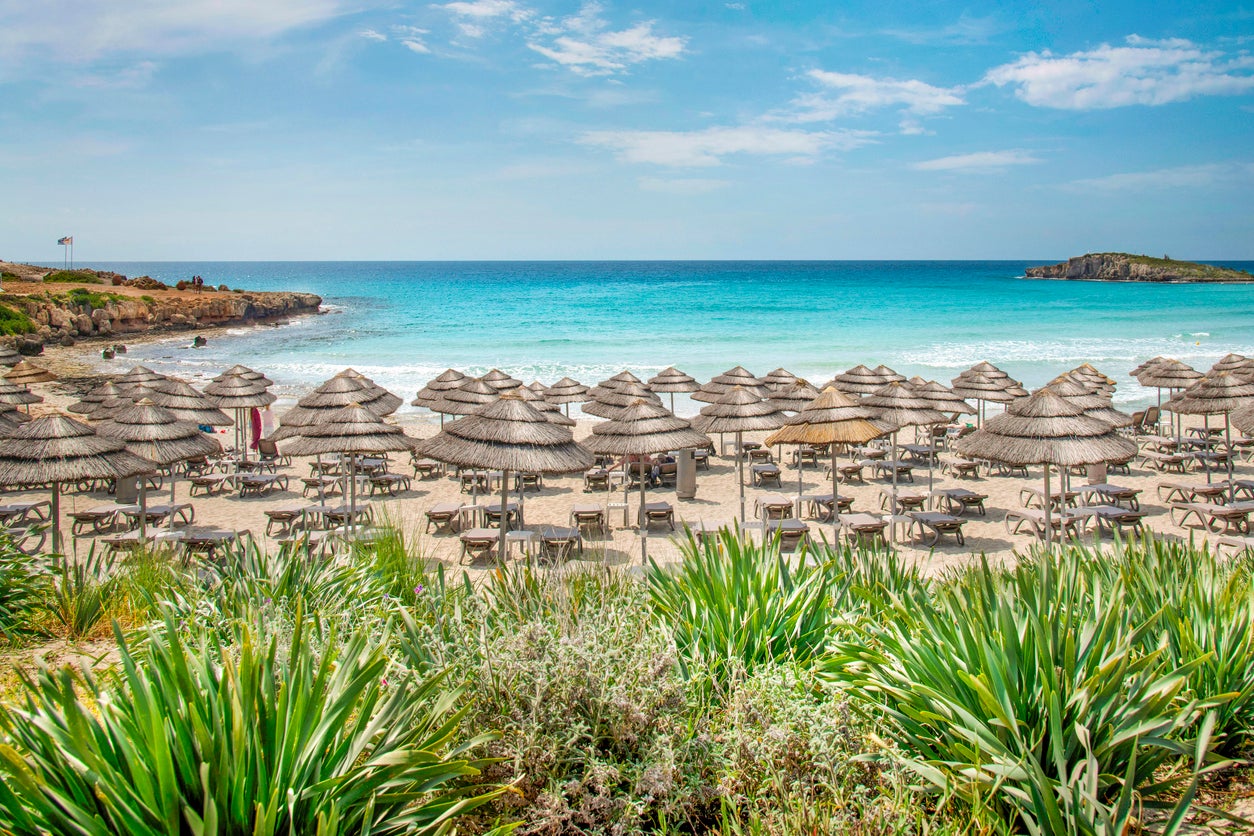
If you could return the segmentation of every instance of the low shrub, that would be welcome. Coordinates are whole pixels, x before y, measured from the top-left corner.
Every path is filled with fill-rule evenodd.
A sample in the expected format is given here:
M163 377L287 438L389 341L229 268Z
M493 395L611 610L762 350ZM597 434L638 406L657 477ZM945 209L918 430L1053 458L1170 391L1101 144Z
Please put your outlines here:
M113 560L94 550L84 560L78 561L70 556L59 556L55 558L52 589L45 604L48 613L70 639L86 639L106 634L107 621L111 608L119 604L121 588L119 580L113 573Z
M70 270L63 270L50 273L44 277L43 283L62 283L91 284L95 285L104 284L104 281L92 274L84 271Z
M0 335L17 335L33 333L38 329L27 314L8 305L0 304Z
M75 305L86 306L93 310L105 307L108 303L122 301L126 297L110 292L96 292L83 288L72 288L67 292L66 297L70 303Z
M8 535L0 533L0 644L12 644L38 634L40 617L43 611L43 603L49 591L49 576L37 560L23 553L15 547Z
M459 696L437 676L420 679L394 667L387 656L387 630L330 641L319 656L306 637L307 617L298 617L290 640L266 639L246 623L235 625L225 643L214 631L189 631L170 621L137 650L118 632L120 667L98 679L87 671L44 671L24 680L25 705L0 709L6 756L0 759L0 829L11 832L167 834L172 832L273 834L292 833L443 832L460 816L503 791L465 784L484 764L469 754L488 738L460 736L461 715L452 709Z

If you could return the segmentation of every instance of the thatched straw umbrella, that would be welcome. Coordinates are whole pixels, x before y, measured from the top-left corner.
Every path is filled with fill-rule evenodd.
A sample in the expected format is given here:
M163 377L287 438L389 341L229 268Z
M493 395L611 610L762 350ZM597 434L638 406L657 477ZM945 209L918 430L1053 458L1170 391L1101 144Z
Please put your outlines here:
M986 404L990 402L1008 404L1019 398L1025 397L1028 393L1023 389L1022 384L994 365L986 361L982 361L965 370L952 380L952 391L964 399L978 401L977 425L982 425L984 421Z
M661 399L642 384L626 382L618 384L618 389L610 389L603 387L596 387L593 391L597 393L593 401L584 405L581 410L586 414L604 418L611 418L638 399L654 402L660 405Z
M45 399L22 386L12 383L0 383L0 404L15 406L25 405L29 414L29 404L41 402Z
M865 407L853 396L829 386L824 389L817 398L785 423L780 429L766 438L765 443L772 446L779 444L796 444L829 445L833 496L838 496L837 481L838 472L837 449L840 444L863 444L882 435L890 429L876 422L872 410ZM834 542L839 525L834 504L833 509Z
M1128 373L1132 378L1137 378L1145 371L1160 363L1169 359L1160 355L1145 361L1134 368Z
M127 451L123 442L99 436L92 427L64 415L57 414L33 420L14 431L8 438L12 443L0 446L0 485L52 485L53 550L60 553L62 540L60 530L60 489L62 483L101 478L122 479L155 470L155 464Z
M140 384L151 384L165 380L166 376L156 372L142 365L136 365L123 375L117 377L115 381L119 387L125 389Z
M241 377L246 380L260 383L267 388L273 385L273 381L268 378L263 374L239 363L213 378L219 380L232 376Z
M576 426L576 422L563 414L557 406L547 402L543 397L529 386L524 386L512 391L525 401L544 414L547 420L552 423L567 427Z
M693 393L692 398L697 401L708 403L714 403L734 387L739 386L751 392L760 398L764 398L771 392L762 380L756 377L742 366L737 366L713 378Z
M1254 405L1242 407L1230 413L1229 418L1231 425L1247 435L1254 435Z
M534 380L525 387L542 398L547 393L548 387L538 380Z
M110 380L93 388L81 396L80 400L67 407L68 412L90 416L103 402L123 397L124 392L114 381Z
M462 383L468 379L466 375L455 369L449 368L426 384L423 388L418 391L411 405L431 409L439 414L441 429L443 426L445 413L432 409L434 404L439 403L447 392L458 388Z
M1085 414L1107 422L1117 428L1130 426L1134 423L1132 417L1113 408L1108 397L1101 393L1093 391L1074 377L1063 375L1048 384L1048 388L1081 408Z
M15 349L9 345L0 345L0 365L12 367L22 361L22 355Z
M566 473L585 470L592 465L593 459L586 449L574 441L572 432L568 428L550 423L543 414L514 393L506 392L476 413L451 423L435 436L417 445L417 453L449 464L476 469L501 470L501 525L498 556L503 560L506 554L508 482L511 472Z
M766 399L772 403L782 412L799 413L821 393L804 378L796 378L792 383L775 389Z
M521 381L514 378L498 369L494 368L481 377L482 382L486 384L497 392L509 391L518 388L523 385Z
M247 459L247 446L244 427L249 411L254 408L258 409L272 404L278 397L266 390L266 386L258 380L250 380L241 376L231 375L216 380L205 387L203 393L206 400L212 405L220 409L235 411L235 445L241 452L241 457Z
M229 426L234 422L220 409L216 407L199 391L186 382L172 377L164 381L152 384L151 388L145 388L138 394L142 398L147 398L155 405L171 412L176 420L191 422L197 425L214 426Z
M736 436L737 467L739 478L739 494L740 520L743 526L745 520L745 500L743 432L776 429L783 425L783 416L775 404L756 394L758 387L751 389L740 386L734 386L717 400L701 409L700 414L693 422L694 428L707 434L734 432Z
M645 515L647 481L644 470L644 456L676 450L693 449L707 446L710 442L707 436L693 428L689 422L674 415L658 404L638 399L613 418L593 427L592 434L585 440L585 446L595 454L625 457L634 456L639 457L640 471L640 507L642 563L647 562L648 525Z
M947 422L947 416L932 406L930 401L919 397L908 383L900 380L889 383L862 399L862 404L875 412L877 423L891 427L892 489L892 514L896 514L898 483L896 463L897 453L897 433L901 428L909 426L930 426ZM929 492L933 486L933 472L934 452L929 457ZM890 532L890 540L896 533Z
M566 414L569 415L569 403L584 403L589 399L587 395L589 388L569 377L564 377L549 387L545 395L545 400L553 405L565 406Z
M378 415L383 416L390 415L404 403L402 399L376 383L370 378L352 368L347 368L336 374L332 379L340 378L353 380L361 385L368 395L359 402Z
M57 380L56 376L40 366L26 360L22 360L3 376L10 383L25 387L35 383L51 382Z
M1227 451L1227 471L1229 487L1229 502L1234 501L1235 488L1232 481L1232 450L1230 430L1231 424L1229 416L1234 411L1254 405L1254 384L1228 371L1210 371L1192 385L1166 402L1163 407L1180 415L1189 414L1206 416L1223 414L1225 422L1225 443ZM1208 482L1212 479L1209 465L1206 469Z
M827 384L849 394L865 395L870 394L891 382L905 379L887 367L879 366L876 370L860 364L837 375Z
M5 438L10 436L12 432L32 419L28 416L7 405L3 405L0 409L0 438Z
M1082 409L1046 387L1009 405L1006 412L991 419L980 429L958 442L956 448L964 455L1019 466L1042 464L1044 469L1046 544L1052 543L1050 466L1066 468L1071 466L1097 464L1126 459L1136 453L1136 445L1117 434L1110 424L1084 414Z
M700 387L695 378L671 366L665 369L648 381L648 388L655 393L666 393L670 395L670 411L674 413L674 393L691 393L697 391Z
M773 391L779 391L787 388L796 383L799 379L795 374L781 367L773 370L765 375L761 378L764 384Z
M284 451L290 455L321 457L330 454L347 455L349 468L347 489L349 525L350 532L354 529L357 508L356 479L356 456L364 454L381 454L391 452L411 451L417 442L405 435L399 426L387 424L373 411L359 404L351 403L336 410L323 413L315 423L300 426L296 431L296 437L284 444Z
M1164 358L1136 375L1140 385L1158 390L1158 407L1163 409L1162 390L1166 389L1171 393L1184 390L1203 377L1201 373L1181 361L1170 358ZM1182 427L1173 426L1178 440L1182 434ZM1173 418L1173 425L1178 423Z
M917 379L911 379L911 384L916 396L929 402L932 408L951 415L976 414L976 410L959 395L951 389L936 381Z
M440 400L430 404L429 408L442 414L455 415L468 415L473 414L482 407L494 402L500 394L480 378L465 378L459 387L444 391Z
M97 432L102 436L116 439L124 443L128 451L159 466L168 466L181 461L220 452L221 446L215 438L201 431L196 423L179 419L175 413L155 404L146 397L129 407L114 411L109 418L97 424ZM140 524L140 538L146 537L146 480L141 479L139 486ZM175 502L175 472L171 469L171 504Z
M1214 364L1210 370L1215 371L1227 371L1240 378L1247 379L1254 379L1254 358L1248 358L1238 354L1230 353Z
M349 375L337 375L325 381L308 394L298 400L296 405L287 411L280 419L280 427L270 436L276 441L298 434L299 428L319 423L332 413L351 404L357 404L370 410L381 417L390 413L394 408L385 391L357 377Z

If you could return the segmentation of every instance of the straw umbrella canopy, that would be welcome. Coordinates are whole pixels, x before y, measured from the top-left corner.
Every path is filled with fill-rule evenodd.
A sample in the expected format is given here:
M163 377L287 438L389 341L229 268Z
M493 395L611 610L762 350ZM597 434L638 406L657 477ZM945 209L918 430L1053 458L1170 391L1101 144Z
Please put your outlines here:
M355 377L337 375L325 381L301 399L280 418L280 428L271 436L276 440L289 437L295 433L294 428L311 425L322 420L329 414L350 404L357 404L365 407L381 417L393 411L385 399L382 391Z
M767 400L774 404L781 412L799 413L821 393L803 378L796 378L792 383L774 390L768 395Z
M547 393L547 387L537 379L526 385L526 388L538 395L542 397Z
M918 397L911 386L902 380L889 383L862 399L863 405L875 411L878 424L891 425L892 488L892 514L897 514L897 500L898 484L896 462L897 434L900 429L909 426L928 426L947 422L948 416L934 408L928 400ZM929 492L932 488L934 451L931 446L929 437L929 447L933 450L929 455ZM890 529L890 542L896 533Z
M170 411L176 420L192 422L197 425L214 426L230 426L233 420L224 412L215 406L199 391L183 380L169 378L144 389L140 396L149 400L155 405Z
M574 441L571 429L551 423L542 413L513 392L506 392L476 413L449 424L437 435L417 445L418 454L466 468L502 470L499 556L503 560L506 554L507 513L506 508L510 472L565 473L585 470L593 464L591 453Z
M1095 392L1075 378L1064 375L1049 384L1048 388L1081 408L1085 414L1107 422L1117 428L1130 426L1134 423L1132 417L1113 408L1108 398L1100 392Z
M267 391L266 386L259 380L250 380L239 375L225 375L204 387L203 393L206 400L213 406L223 410L233 410L235 415L235 442L243 457L247 457L247 447L244 426L248 410L265 407L277 400L277 396Z
M834 376L828 385L850 394L870 394L888 383L902 379L890 370L888 375L860 364Z
M1019 382L991 363L983 361L962 372L951 381L951 388L954 393L965 399L978 401L977 423L983 424L985 404L989 402L1008 404L1028 394Z
M499 392L507 391L518 388L523 385L521 381L514 378L498 369L494 368L480 378L483 382L496 391Z
M655 393L666 393L670 395L670 411L674 413L674 393L691 393L697 391L700 387L695 378L671 366L665 369L648 381L648 388Z
M776 429L783 425L783 417L777 405L756 394L759 387L748 388L737 385L716 400L700 410L700 414L693 424L694 428L708 434L732 432L736 433L737 466L739 477L740 522L745 523L745 501L743 432Z
M52 484L53 551L61 551L60 516L60 487L62 483L88 479L106 478L119 479L153 471L157 465L128 451L122 441L99 436L92 427L64 415L56 414L33 420L13 431L9 438L13 443L0 446L0 485L33 485Z
M569 404L586 402L589 398L587 394L589 390L586 386L569 377L564 377L548 388L544 396L546 401L555 405L565 405L567 415L569 415Z
M641 472L640 485L640 506L642 563L647 561L648 528L644 518L647 484L644 474L644 456L675 450L694 449L708 446L711 442L706 435L693 428L690 422L676 416L659 404L638 398L614 417L593 427L592 433L585 441L585 446L595 454L624 457L635 456L639 458Z
M93 388L81 396L80 400L67 407L68 412L90 416L100 405L106 401L122 397L124 393L114 381L110 380Z
M22 424L31 421L29 417L4 404L4 408L0 410L0 438L8 437L13 431L19 428Z
M165 380L166 376L156 372L142 365L136 365L115 380L118 386L122 388L132 387L138 384L150 384Z
M961 454L1018 466L1042 464L1044 469L1046 544L1052 543L1050 466L1062 468L1123 460L1135 454L1137 449L1134 443L1118 435L1109 423L1084 414L1084 410L1047 387L1009 405L1006 412L991 419L980 429L958 442L956 448Z
M1247 435L1254 435L1254 405L1245 406L1231 412L1229 418L1231 425ZM10 415L13 413L4 413Z
M1181 361L1171 358L1164 358L1143 371L1136 377L1140 385L1158 390L1158 407L1162 409L1162 390L1165 389L1173 393L1187 388L1203 377L1201 373ZM1178 438L1182 431L1178 426L1175 431Z
M411 405L430 408L432 404L437 403L447 392L457 388L468 378L465 374L455 369L449 368L426 384L423 388L418 391ZM443 422L443 413L441 413L441 427Z
M734 387L739 386L751 392L761 398L765 398L770 391L763 381L755 376L742 366L737 366L713 378L693 393L692 399L706 403L714 403Z
M1128 374L1134 378L1138 378L1144 372L1156 365L1169 359L1160 355L1145 361L1134 368Z
M1211 371L1226 371L1244 379L1254 379L1254 358L1248 358L1238 354L1230 353L1213 365Z
M915 394L918 398L928 401L931 407L947 414L975 414L976 410L959 395L951 389L936 381L927 381L920 379L916 382L912 378L911 383Z
M263 374L248 367L240 364L236 364L213 379L220 380L227 377L234 376L241 377L247 380L261 383L263 386L268 387L273 385L273 381L269 379Z
M348 368L336 374L333 378L350 379L359 383L370 394L359 402L366 406L377 414L383 416L393 413L404 403L402 399L376 383L368 377L352 368Z
M318 421L295 428L296 437L284 443L284 450L288 455L315 456L334 454L347 455L349 468L347 489L349 529L355 528L356 500L356 456L363 454L380 454L413 450L417 441L406 436L401 427L388 424L372 410L356 403L351 403L343 407L320 414Z
M824 389L817 398L785 423L781 428L767 437L765 441L766 445L794 444L828 445L830 453L833 497L837 497L837 448L843 444L863 444L882 435L890 429L876 421L874 412L853 396L830 386ZM839 524L833 505L834 538Z
M781 367L773 370L765 375L761 378L764 384L770 389L774 391L785 389L797 382L799 379L796 375Z
M1231 432L1230 413L1254 405L1254 384L1228 371L1210 371L1187 389L1171 398L1164 404L1164 408L1172 411L1179 415L1189 414L1206 416L1223 414L1225 421L1225 444L1228 452L1227 467L1229 486L1229 502L1234 501L1235 488L1232 481ZM1208 483L1210 479L1210 468L1207 467Z
M5 382L0 384L0 404L6 404L15 406L41 402L44 400L41 396L34 394L24 387L13 383Z
M96 426L99 435L123 441L128 451L161 466L168 466L180 461L220 452L221 446L215 438L201 431L196 423L181 419L172 411L157 405L147 398L143 398L136 403L116 411ZM146 520L146 495L145 486L142 480L139 487L141 540L145 536ZM174 472L171 472L171 504L175 499Z
M0 365L8 366L12 367L22 361L22 355L10 345L0 345Z
M512 391L525 401L544 414L551 423L569 427L576 426L576 421L564 415L558 407L545 401L541 395L537 393L529 386L523 386Z
M36 383L52 382L58 379L55 375L38 365L26 360L22 360L10 369L3 377L12 384L27 386Z
M611 418L623 409L640 399L660 404L660 398L641 383L620 383L618 389L612 390L602 387L592 390L598 393L593 401L584 405L582 409L584 413L603 418Z
M443 391L441 399L431 403L429 408L441 414L454 415L468 415L473 414L482 407L495 401L500 394L480 378L467 378L456 388Z

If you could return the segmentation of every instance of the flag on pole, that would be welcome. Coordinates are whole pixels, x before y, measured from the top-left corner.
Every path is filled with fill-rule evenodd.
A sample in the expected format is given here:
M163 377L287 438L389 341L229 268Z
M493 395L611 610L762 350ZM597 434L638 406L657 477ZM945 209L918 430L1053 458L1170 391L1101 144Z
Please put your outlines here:
M67 236L61 238L57 240L58 245L73 245L73 236Z

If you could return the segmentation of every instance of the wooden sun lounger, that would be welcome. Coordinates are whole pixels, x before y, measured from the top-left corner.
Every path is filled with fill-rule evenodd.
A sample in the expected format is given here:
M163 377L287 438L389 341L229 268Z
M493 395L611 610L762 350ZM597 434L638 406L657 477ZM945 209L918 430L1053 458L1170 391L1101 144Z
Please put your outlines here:
M671 531L675 530L673 506L668 502L651 502L644 505L639 522L642 526L650 526L655 523L663 523L669 526Z
M574 526L582 531L593 528L602 533L607 532L607 524L605 510L600 504L592 503L577 503L572 505L570 512L570 519Z
M434 524L437 534L442 532L455 533L460 519L461 504L456 502L436 503L426 510L426 529L429 533Z
M1033 508L1024 508L1008 511L1005 520L1006 530L1012 534L1020 534L1025 525L1031 528L1034 535L1044 541L1046 533L1044 510ZM1079 539L1079 525L1082 519L1070 510L1053 510L1050 514L1050 527L1061 534L1069 536L1074 539Z
M942 473L948 474L954 478L979 478L979 474L980 462L966 459L959 459L942 463L941 468Z
M333 495L341 492L342 484L339 477L327 475L302 477L302 496L307 497L320 495L324 496Z
M1110 529L1113 534L1116 528L1121 535L1127 532L1140 533L1142 526L1142 522L1147 512L1110 504L1081 507L1075 513L1079 516L1088 520L1099 534L1105 529Z
M189 494L195 496L199 493L208 496L222 493L234 486L235 476L223 473L201 473L203 474L189 478Z
M840 514L849 512L852 508L853 498L848 496L827 493L804 495L800 499L808 506L810 516L822 522L832 521L833 512Z
M1081 485L1078 490L1086 503L1095 496L1100 497L1099 505L1106 505L1123 506L1135 511L1139 511L1139 502L1138 497L1142 490L1110 484Z
M1221 500L1228 494L1228 486L1222 483L1200 484L1189 483L1178 481L1167 481L1158 483L1157 492L1160 499L1169 503L1184 503L1202 501L1214 501Z
M409 476L397 473L378 473L368 477L369 492L372 496L375 492L383 492L395 497L399 493L410 489L412 482Z
M495 551L499 541L499 532L493 529L475 528L462 533L459 538L461 545L461 557L463 561L469 556L472 562L479 557L491 555Z
M1214 533L1249 532L1249 515L1254 512L1254 501L1241 501L1230 504L1223 504L1199 502L1171 503L1171 518L1175 524L1183 527L1188 517L1195 516L1199 525ZM1181 514L1177 520L1177 513Z
M263 496L275 491L287 492L289 485L289 480L286 475L278 474L246 473L235 476L240 498L250 495L257 496Z
M849 542L855 544L878 544L882 545L886 543L885 532L888 525L888 521L878 516L864 513L840 514L838 520L841 530Z
M279 536L283 537L289 534L298 522L302 522L305 518L305 512L309 506L305 503L292 503L287 505L269 509L264 512L267 519L266 536L271 536L276 526L279 528Z
M1151 450L1143 450L1139 457L1141 465L1152 467L1161 472L1171 471L1184 474L1192 458L1186 454L1176 453L1168 453Z
M1254 552L1254 536L1234 536L1231 535L1218 538L1215 542L1217 547L1226 547L1232 549L1234 554L1249 551Z
M192 525L195 520L195 509L190 503L179 503L172 505L168 504L148 505L144 510L143 515L147 525L158 527L163 526L172 516L176 524ZM138 505L132 505L125 508L121 513L127 517L129 527L133 528L138 527L141 513Z
M965 539L962 529L967 521L948 514L937 512L909 512L910 531L921 539L927 538L926 546L936 546L944 534L953 534L959 545L965 545Z
M111 532L117 526L118 520L124 511L131 510L138 512L138 506L131 504L106 503L95 507L80 511L74 512L70 515L73 520L71 530L73 536L81 536L90 530L93 535Z
M981 517L986 515L985 502L989 496L962 488L946 488L932 491L932 496L943 504L945 512L953 516L962 516L967 510L976 510Z
M30 523L50 522L51 518L51 503L48 499L38 501L14 502L0 505L0 525L9 526L19 526Z
M923 511L930 496L925 491L910 489L905 489L898 487L896 501L896 507L891 509L891 513L906 513L912 511ZM891 488L885 487L880 489L880 510L889 510L893 500L893 492Z

